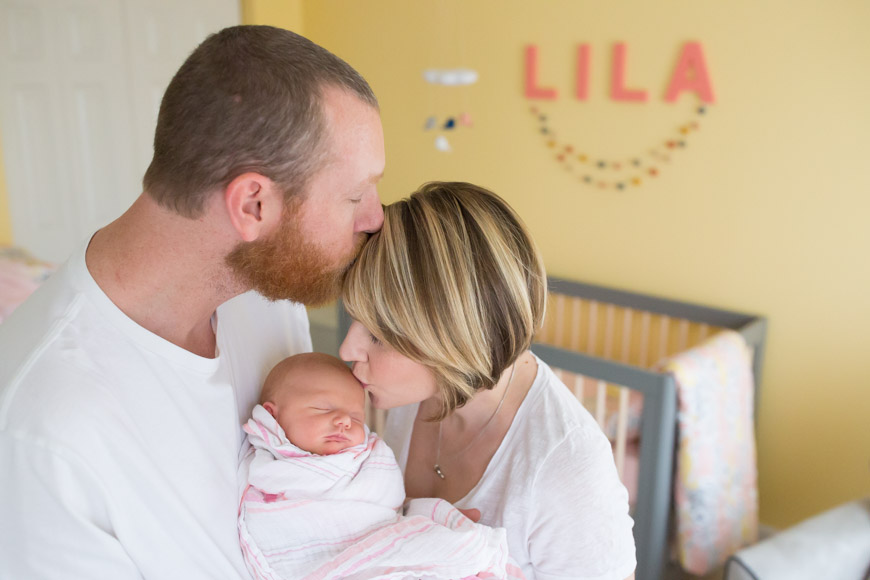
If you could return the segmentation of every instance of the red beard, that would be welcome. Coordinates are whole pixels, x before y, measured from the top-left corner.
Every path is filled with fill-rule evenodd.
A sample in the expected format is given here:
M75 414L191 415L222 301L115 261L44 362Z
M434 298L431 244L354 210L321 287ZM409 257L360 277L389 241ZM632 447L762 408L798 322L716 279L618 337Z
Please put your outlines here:
M297 204L290 203L285 206L281 226L269 237L251 242L241 242L226 256L225 261L239 281L271 300L289 300L311 306L323 305L337 299L344 275L359 253L369 235L360 235L350 254L338 260L329 256L321 247L302 237L295 209Z

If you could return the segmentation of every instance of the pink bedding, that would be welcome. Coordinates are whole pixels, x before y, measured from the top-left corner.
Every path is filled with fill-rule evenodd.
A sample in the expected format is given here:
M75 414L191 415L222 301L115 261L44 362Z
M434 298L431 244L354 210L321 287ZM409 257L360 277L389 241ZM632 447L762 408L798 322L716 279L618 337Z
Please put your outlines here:
M22 303L55 269L54 265L39 260L35 258L25 250L13 247L0 247L0 322L6 319L18 305Z

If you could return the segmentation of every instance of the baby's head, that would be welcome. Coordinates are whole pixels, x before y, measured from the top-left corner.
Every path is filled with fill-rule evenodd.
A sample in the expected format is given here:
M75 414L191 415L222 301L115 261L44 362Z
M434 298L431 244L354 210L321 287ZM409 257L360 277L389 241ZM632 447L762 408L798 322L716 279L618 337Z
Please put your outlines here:
M348 367L340 359L320 353L304 353L287 358L274 367L266 379L261 396L261 404L276 420L283 429L291 443L308 452L320 455L328 455L365 442L364 416L365 412L365 392Z

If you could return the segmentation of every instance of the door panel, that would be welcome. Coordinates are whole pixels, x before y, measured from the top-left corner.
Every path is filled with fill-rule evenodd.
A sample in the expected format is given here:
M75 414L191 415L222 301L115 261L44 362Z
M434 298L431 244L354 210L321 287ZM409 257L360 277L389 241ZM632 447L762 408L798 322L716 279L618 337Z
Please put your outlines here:
M172 75L195 46L210 33L239 22L238 0L39 0L0 0L0 120L14 242L44 259L61 262L77 243L122 213L141 192L141 178L151 158L153 133L161 97Z

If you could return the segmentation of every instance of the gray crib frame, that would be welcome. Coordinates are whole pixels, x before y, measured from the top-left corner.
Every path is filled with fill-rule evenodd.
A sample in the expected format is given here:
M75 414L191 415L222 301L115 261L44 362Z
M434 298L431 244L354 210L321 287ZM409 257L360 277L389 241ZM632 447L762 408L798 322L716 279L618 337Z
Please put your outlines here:
M674 380L670 374L657 372L535 342L532 351L550 366L629 388L643 393L638 486L634 515L634 535L637 553L636 580L661 580L667 560L668 535L675 453L677 400ZM548 277L550 292L571 296L735 330L743 336L754 352L753 369L755 384L755 412L757 416L767 323L764 317L740 313L553 277ZM352 322L349 316L339 302L339 342L343 339Z
M675 383L671 375L600 358L535 342L531 350L551 366L639 391L643 394L638 484L634 515L634 532L637 554L636 580L661 580L667 560L668 536L675 454L677 401ZM594 285L549 277L550 292L731 329L740 333L754 351L753 368L755 388L755 412L757 416L767 323L764 317L735 312Z

